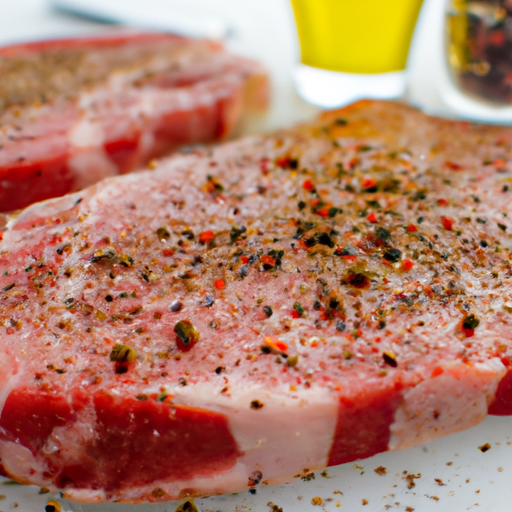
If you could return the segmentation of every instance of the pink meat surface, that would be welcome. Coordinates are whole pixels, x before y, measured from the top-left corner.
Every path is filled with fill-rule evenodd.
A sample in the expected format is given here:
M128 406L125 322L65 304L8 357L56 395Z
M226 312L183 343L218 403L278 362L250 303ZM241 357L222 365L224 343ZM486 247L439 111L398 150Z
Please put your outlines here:
M227 54L220 45L205 40L193 40L166 34L124 33L114 35L80 39L39 42L0 48L0 211L11 211L41 200L62 195L88 186L103 178L128 172L146 165L150 159L161 156L183 145L208 142L226 138L234 130L243 110L262 110L267 100L268 86L265 73L261 66L253 61Z
M405 106L382 102L361 102L300 127L270 136L253 137L161 161L157 169L105 180L78 193L31 206L7 222L0 245L0 458L6 474L19 481L62 490L66 498L87 501L150 501L242 491L258 485L291 480L309 470L363 458L385 450L406 448L477 424L489 413L512 415L511 338L512 130L430 118Z

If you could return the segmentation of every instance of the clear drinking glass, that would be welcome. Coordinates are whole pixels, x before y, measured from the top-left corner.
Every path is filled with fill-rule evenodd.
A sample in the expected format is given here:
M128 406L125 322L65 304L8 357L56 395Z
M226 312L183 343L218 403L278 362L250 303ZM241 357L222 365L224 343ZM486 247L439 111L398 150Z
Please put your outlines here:
M298 91L304 98L312 103L325 107L339 106L361 98L396 98L403 95L406 84L405 70L408 52L422 0L291 0L295 16L301 51L301 64L297 69L295 77Z

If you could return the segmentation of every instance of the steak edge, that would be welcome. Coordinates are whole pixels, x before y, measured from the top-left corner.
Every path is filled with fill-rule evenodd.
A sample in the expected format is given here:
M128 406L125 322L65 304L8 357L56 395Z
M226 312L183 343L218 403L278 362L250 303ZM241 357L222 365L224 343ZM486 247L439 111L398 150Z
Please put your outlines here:
M28 43L0 48L0 71L2 78L0 85L0 211L10 211L24 207L34 202L81 189L103 178L140 169L150 161L185 145L211 142L224 139L232 133L244 112L262 112L268 101L268 80L262 66L253 61L227 54L220 45L209 41L189 39L169 34L121 32L85 38Z
M490 413L512 414L510 325L512 321L510 249L512 129L434 119L402 105L366 100L319 117L315 122L269 136L252 137L160 161L156 169L105 180L78 193L34 205L7 220L0 248L0 400L0 458L6 474L15 480L61 490L66 498L85 501L155 501L242 491L264 484L289 481L311 470L359 459L390 449L402 449L473 426Z

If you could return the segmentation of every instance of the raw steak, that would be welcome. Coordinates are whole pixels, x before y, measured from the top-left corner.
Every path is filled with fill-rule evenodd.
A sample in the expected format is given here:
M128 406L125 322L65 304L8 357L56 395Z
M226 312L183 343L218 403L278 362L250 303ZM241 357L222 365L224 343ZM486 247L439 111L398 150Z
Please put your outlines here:
M367 457L384 450L405 448L475 425L489 413L512 414L511 330L512 130L430 118L405 106L383 102L364 102L324 115L314 123L271 136L254 137L162 161L157 169L105 180L81 192L32 206L8 221L0 248L0 315L1 379L0 456L6 474L17 480L62 490L69 499L149 501L243 491L260 484L288 481L314 469Z
M182 145L209 142L224 138L231 133L244 109L262 110L267 100L268 89L267 78L261 66L253 61L227 54L220 45L205 40L193 40L167 34L122 33L114 35L80 39L39 42L0 48L0 211L10 211L38 201L80 189L105 177L128 172L147 164L150 159L160 156Z

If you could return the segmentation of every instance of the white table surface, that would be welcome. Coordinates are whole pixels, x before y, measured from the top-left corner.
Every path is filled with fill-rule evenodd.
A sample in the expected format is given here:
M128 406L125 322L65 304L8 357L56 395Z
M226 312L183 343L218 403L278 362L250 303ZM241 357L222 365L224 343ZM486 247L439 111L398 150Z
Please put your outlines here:
M201 512L272 512L272 503L282 508L284 512L328 511L353 512L399 511L440 512L472 510L494 512L510 512L512 508L512 418L489 418L475 428L406 451L385 453L366 460L329 469L326 478L317 470L315 479L307 482L297 481L286 486L272 486L258 489L256 496L248 493L194 500ZM273 100L269 115L247 127L245 131L270 130L312 118L318 109L303 102L295 92L292 79L293 68L298 59L298 49L290 6L286 0L187 0L217 12L233 25L236 33L228 40L228 46L233 52L256 58L266 64L272 78ZM103 30L104 26L54 12L48 8L44 0L0 0L0 44L30 39L75 35ZM408 93L408 101L429 111L449 115L436 92L435 71L439 63L436 44L439 33L433 22L439 15L443 0L426 0L424 15L411 51L410 66L411 83ZM0 511L42 512L51 494L40 494L37 487L10 485L3 481L0 485ZM84 505L61 500L64 512L174 512L179 503L174 502L154 505ZM373 470L381 465L388 469L386 475L377 475ZM416 475L414 488L407 488L409 474ZM492 448L483 454L477 447L489 442ZM312 497L321 497L322 505L312 505ZM152 0L139 0L149 6Z

